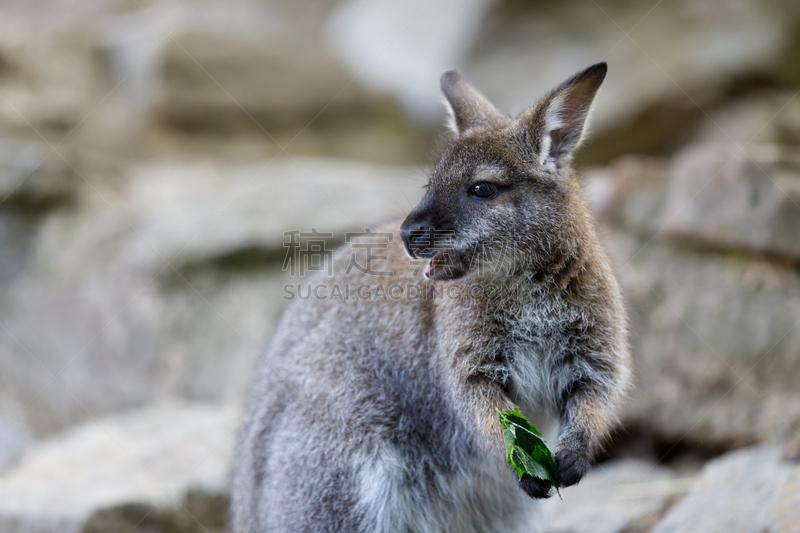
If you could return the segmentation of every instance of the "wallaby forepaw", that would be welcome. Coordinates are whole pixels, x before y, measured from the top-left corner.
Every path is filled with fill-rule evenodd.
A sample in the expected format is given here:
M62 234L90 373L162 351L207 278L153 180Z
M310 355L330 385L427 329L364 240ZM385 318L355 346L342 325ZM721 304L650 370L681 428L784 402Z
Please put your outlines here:
M550 496L551 482L538 478L533 477L526 473L519 481L519 485L526 493L529 497L538 499L545 498L549 498Z
M590 465L587 457L581 454L568 450L564 450L556 453L556 460L559 476L562 486L570 486L576 484L584 477L588 470Z

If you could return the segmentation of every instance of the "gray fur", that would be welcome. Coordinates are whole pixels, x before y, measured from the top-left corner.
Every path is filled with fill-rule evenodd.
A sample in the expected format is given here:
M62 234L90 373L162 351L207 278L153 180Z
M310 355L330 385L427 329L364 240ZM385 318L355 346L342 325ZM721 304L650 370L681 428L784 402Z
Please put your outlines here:
M257 371L237 445L233 478L232 519L234 532L529 532L542 522L543 502L528 496L542 496L548 487L519 481L506 462L496 410L517 406L534 423L545 429L555 448L562 479L570 485L579 481L610 427L629 382L626 319L618 287L583 204L576 179L568 164L571 150L580 140L588 110L605 73L605 66L593 66L569 80L518 119L501 118L485 99L469 99L474 89L455 73L445 74L442 87L453 108L458 131L432 173L428 192L404 223L381 228L396 237L370 266L373 271L394 271L390 278L346 270L354 253L363 266L365 249L345 247L334 254L333 276L313 278L313 284L413 288L427 297L371 298L298 300L288 307ZM424 249L408 235L413 231L430 232L446 229L451 237ZM495 199L477 199L467 193L478 180L503 185ZM552 102L559 102L557 131L547 119ZM544 134L552 136L546 157L541 157Z

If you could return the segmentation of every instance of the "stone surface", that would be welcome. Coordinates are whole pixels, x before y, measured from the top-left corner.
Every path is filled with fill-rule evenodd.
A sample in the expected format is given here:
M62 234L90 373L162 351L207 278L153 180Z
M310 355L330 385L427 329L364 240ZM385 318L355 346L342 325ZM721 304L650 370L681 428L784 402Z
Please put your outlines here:
M494 2L490 0L409 0L402 2L387 0L346 0L334 9L327 23L326 36L333 49L338 51L353 74L370 86L395 95L416 120L429 125L438 125L443 110L438 81L444 71L463 64L467 58L483 20Z
M162 153L164 148L140 133L154 131L170 136L172 148L189 138L216 136L216 150L226 143L218 140L234 134L261 145L261 154L299 153L343 157L357 157L385 163L416 162L423 147L418 129L405 117L396 99L389 93L366 87L359 76L348 71L339 55L325 42L323 26L336 3L240 0L234 3L211 0L202 3L160 2L143 12L135 9L120 14L106 34L104 46L110 74L120 85L119 96L104 117L90 129L99 131L94 140L102 145L109 133L147 151ZM107 125L128 122L128 131L113 132Z
M283 255L286 231L315 228L323 232L332 232L341 239L346 231L356 231L392 218L401 218L421 197L427 178L416 169L363 163L345 160L288 157L267 160L249 165L229 165L200 160L155 162L131 167L122 178L120 185L97 183L83 193L81 209L48 222L40 237L38 259L49 268L67 273L78 273L88 253L94 253L115 264L135 265L150 270L163 268L165 260L177 266L211 260L244 249L254 248Z
M593 468L582 482L574 488L561 489L565 501L556 503L551 519L546 530L550 533L628 533L649 531L659 520L675 492L683 490L679 479L677 483L671 470L641 460L622 459L604 463Z
M21 458L25 451L32 443L32 437L28 429L22 426L13 420L0 418L0 473L9 469Z
M325 42L324 24L335 3L245 0L225 1L159 0L144 2L86 0L78 9L60 0L40 0L36 2L4 2L0 9L0 124L5 132L46 139L55 146L65 143L76 157L94 149L112 157L163 154L183 150L194 154L209 149L239 156L245 144L249 159L279 154L284 147L292 147L292 153L365 158L375 161L395 163L417 162L427 145L420 140L421 131L407 119L393 95L367 87L344 66L342 58Z
M459 3L456 10L448 1L431 5L423 0L400 3L353 1L344 3L334 14L331 38L347 59L353 73L366 70L362 78L376 87L394 92L417 116L430 120L440 99L435 85L416 80L455 67L461 68L490 98L508 112L516 114L556 84L581 68L605 59L613 66L593 116L597 131L618 127L653 105L677 96L689 111L697 107L684 97L687 91L703 104L713 100L729 81L741 74L775 67L792 37L797 10L790 3L774 4L770 10L764 9L754 0L737 1L734 9L721 0L698 4L688 1L657 4L610 2L590 6L574 1L541 3L472 1ZM659 136L658 128L650 128L647 134Z
M766 146L742 151L733 144L698 144L681 152L668 161L630 155L586 176L586 194L592 209L610 229L605 233L629 302L636 385L631 401L627 403L625 421L665 442L691 443L712 449L786 438L800 427L800 400L792 379L800 370L796 347L800 337L797 326L800 321L800 274L797 269L797 235L800 230L800 168L795 151Z
M728 143L698 143L680 152L667 162L662 159L634 156L621 157L607 167L588 173L586 191L592 209L598 216L628 232L647 238L666 239L679 244L684 243L709 249L734 251L755 256L766 256L792 263L800 262L800 242L796 237L800 232L800 152L793 148L771 145L743 147Z
M339 63L338 58L322 50L307 49L308 45L287 45L282 49L243 39L234 35L187 34L175 39L165 50L163 85L161 89L159 111L166 118L186 126L211 125L219 126L234 122L246 123L253 119L266 126L304 125L323 109L332 114L353 113L376 114L381 104L378 94L363 89Z
M680 153L672 164L670 185L662 216L664 232L671 237L692 239L714 247L740 249L748 252L768 254L794 262L800 261L800 152L795 151L783 153L776 147L766 147L744 151L735 146L725 145L701 146Z
M632 353L634 358L635 387L625 409L624 420L668 441L722 448L767 440L784 438L800 427L800 397L795 378L800 372L797 348L800 338L800 274L790 267L734 254L719 254L678 247L666 243L611 233L608 240L630 308Z
M253 361L268 338L277 315L285 304L282 287L292 279L281 270L287 252L285 230L329 232L331 248L344 240L344 234L402 215L421 197L419 170L334 160L290 158L247 165L165 162L133 166L117 184L90 177L71 208L48 212L33 227L18 262L10 264L0 310L0 416L18 417L38 435L48 434L90 417L140 405L167 394L211 401L237 401L244 393Z
M670 184L669 164L661 158L653 158L642 156L624 156L615 160L607 166L593 169L584 174L584 194L589 207L593 213L604 221L636 235L651 237L661 231L663 223L663 210Z
M747 148L760 145L782 145L791 146L800 144L800 99L796 98L797 91L792 89L788 90L764 89L738 97L722 103L710 113L710 118L701 124L693 140L696 143L732 143Z
M104 531L191 531L220 528L224 525L223 505L213 504L226 498L230 457L238 418L236 409L187 404L163 404L135 412L89 421L57 437L33 446L14 469L0 476L0 530L9 533Z
M703 533L713 531L723 531L733 533L789 533L797 531L800 520L800 466L796 463L781 461L781 448L776 446L765 446L746 449L728 454L707 464L695 487L666 516L653 531L657 533Z
M797 7L789 2L774 4L769 11L755 0L738 1L733 5L723 0L708 1L700 4L686 0L668 3L603 2L590 5L574 1L539 3L505 1L496 3L475 39L464 70L491 99L510 112L517 113L560 80L565 79L579 69L601 60L609 62L609 75L599 96L592 121L598 153L590 141L580 157L608 161L609 156L630 151L649 153L671 148L687 140L686 130L705 120L704 110L714 105L734 79L753 72L769 72L775 69L795 32L794 25L798 15Z
M35 205L68 201L73 196L80 178L63 158L44 143L24 141L7 137L0 139L0 204L19 202Z

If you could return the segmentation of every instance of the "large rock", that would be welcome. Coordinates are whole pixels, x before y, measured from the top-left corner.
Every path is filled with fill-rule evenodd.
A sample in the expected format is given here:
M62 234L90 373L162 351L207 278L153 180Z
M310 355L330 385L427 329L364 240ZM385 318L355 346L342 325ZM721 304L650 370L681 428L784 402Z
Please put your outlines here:
M0 418L0 473L10 469L23 455L25 451L32 443L32 438L27 428L21 426L13 420Z
M79 273L87 254L98 254L113 264L133 264L152 271L161 270L166 260L175 266L212 260L245 249L260 249L267 253L285 253L286 231L315 229L335 234L341 240L346 231L357 231L391 218L402 218L421 198L426 178L413 168L369 164L345 160L289 157L266 160L250 165L219 164L206 161L165 161L135 166L129 169L119 184L94 184L94 189L85 191L81 208L67 219L51 219L40 238L40 258L49 268L65 273Z
M25 141L6 137L0 139L0 209L4 204L21 203L33 207L67 201L73 197L81 179L63 158L44 143Z
M602 164L623 153L667 154L691 139L690 131L707 120L707 110L729 97L730 90L748 91L747 77L775 78L795 33L799 13L796 4L789 2L772 3L769 7L755 0L740 0L733 3L717 0L699 4L685 0L667 3L606 2L589 5L576 1L535 3L508 1L496 2L471 46L472 54L463 64L465 73L477 83L492 100L511 113L519 112L557 83L584 67L601 60L609 62L609 73L592 116L593 135L577 159Z
M413 117L426 124L437 124L443 112L438 80L442 72L464 63L474 43L474 38L494 0L440 0L436 2L425 0L409 0L402 2L387 0L348 0L340 3L329 18L326 36L333 48L338 51L353 74L370 86L396 95Z
M5 132L18 131L29 136L35 132L57 142L102 104L113 88L107 85L98 73L96 46L102 39L103 30L118 12L129 8L129 3L124 0L85 0L78 5L58 0L43 0L35 2L12 1L0 3L0 94L2 101L0 108L0 120Z
M185 532L221 530L225 524L229 467L235 431L238 422L237 409L187 404L165 404L107 419L91 420L54 439L40 443L31 449L14 469L0 476L0 530L7 533L35 533L53 531L67 533L132 531Z
M592 208L613 230L606 232L630 306L636 387L626 408L626 421L668 442L687 442L713 449L787 437L800 423L800 396L791 378L800 368L797 352L800 331L795 327L800 320L800 274L795 267L800 250L794 237L800 229L800 169L795 156L770 147L744 152L735 147L700 145L681 152L669 162L630 156L588 176L587 192Z
M400 3L350 0L334 12L331 38L345 56L354 74L368 65L363 79L377 87L394 92L419 117L431 119L440 98L435 84L419 79L422 71L428 78L454 66L462 69L490 98L508 112L517 113L555 85L583 67L604 59L610 63L612 69L593 116L597 131L621 127L655 105L678 100L678 111L693 122L703 115L692 99L704 104L714 101L737 76L754 71L775 70L794 32L793 22L799 13L790 3L772 4L768 9L755 0L739 0L734 7L722 0L707 1L701 8L688 0L655 5L631 2L610 2L589 6L577 1L534 3L507 1L436 2L433 6L422 0ZM666 133L674 134L687 120L673 124L668 115L676 116L674 108L653 118L661 120L647 131L662 142Z
M797 146L800 142L800 99L796 98L797 90L792 88L782 90L766 89L745 94L737 98L732 98L722 103L709 113L709 119L703 122L697 131L694 142L709 143L734 143L744 148L761 145L774 145Z
M277 47L246 39L233 33L227 35L213 34L188 34L179 36L166 47L159 107L165 118L185 126L246 124L253 120L267 128L290 125L304 126L324 109L326 114L369 113L380 111L381 99L376 93L363 89L339 62L338 58L328 52L304 45Z
M221 32L216 27L214 31L193 30L184 32L165 45L153 108L159 120L180 131L242 132L257 136L267 153L279 153L284 147L292 153L358 158L391 163L417 161L425 148L420 139L427 138L405 118L393 96L366 87L343 66L337 56L317 42L314 35L296 34L290 39L264 41L233 31Z
M642 460L630 459L621 459L602 464L592 469L584 480L574 488L563 489L564 501L556 504L546 531L553 533L643 533L650 530L663 514L675 494L684 490L681 480L675 480L671 471Z
M776 147L744 150L734 146L717 145L686 150L673 162L669 190L662 215L663 230L668 236L698 241L708 246L742 250L746 253L765 254L782 258L792 262L800 262L800 151L783 153Z
M745 148L728 142L724 143L699 143L682 150L667 163L660 159L635 156L621 157L607 167L589 173L587 177L587 193L591 208L605 220L636 235L722 251L736 251L747 255L771 257L793 263L800 261L800 241L796 237L800 232L800 150L772 145Z
M291 273L283 270L290 230L326 232L326 246L335 247L348 231L358 231L387 219L402 217L423 193L418 170L333 160L289 158L249 165L167 162L133 167L118 184L87 176L91 185L81 189L73 207L47 214L26 248L24 266L14 265L0 302L0 416L18 417L40 437L93 416L147 403L155 397L174 396L213 401L237 401L244 394L253 362L267 339L277 315L285 304L283 286L291 281Z
M663 211L670 184L669 164L661 158L654 158L642 156L623 156L604 167L593 169L585 174L585 183L584 194L591 211L605 222L633 234L649 238L660 233L663 222Z
M127 97L119 113L125 113L125 107L157 124L170 126L161 134L173 136L172 147L199 132L222 138L221 133L259 140L262 154L278 154L284 147L292 153L358 158L392 163L417 161L424 148L419 130L406 119L396 99L388 93L368 87L347 69L339 55L324 41L324 23L336 2L325 3L278 0L237 0L234 4L212 0L199 4L165 4L146 16L137 10L121 15L115 26L108 31L106 54ZM148 145L150 150L160 153L158 143L133 136L131 143Z
M767 440L785 438L800 427L800 395L794 378L800 370L797 347L800 342L800 305L800 275L793 268L732 254L715 254L613 233L609 242L630 307L635 387L625 409L625 421L668 441L715 447L726 447Z
M800 464L781 461L781 447L767 446L747 449L725 455L709 463L692 490L672 509L653 531L657 533L704 533L714 531L724 531L728 533L788 533L797 531L800 520Z
M385 162L416 162L425 151L417 128L407 120L393 95L367 87L345 67L342 60L324 41L324 24L335 3L276 0L249 0L190 2L182 0L159 0L144 3L88 0L78 8L60 0L35 2L6 2L0 5L0 121L3 131L45 138L54 145L64 142L80 156L89 149L116 156L160 155L178 150L195 152L211 149L241 155L243 145L250 146L251 159L280 153L282 147L292 146L293 153L363 158ZM200 136L202 146L192 143Z

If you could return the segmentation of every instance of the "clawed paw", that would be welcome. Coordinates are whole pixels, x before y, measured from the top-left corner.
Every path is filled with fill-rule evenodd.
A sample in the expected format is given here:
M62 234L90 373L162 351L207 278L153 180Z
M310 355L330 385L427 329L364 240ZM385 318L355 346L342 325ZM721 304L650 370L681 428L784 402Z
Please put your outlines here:
M589 468L589 461L587 457L581 454L568 450L564 450L556 453L556 460L559 476L562 486L570 486L579 482L585 475Z
M520 487L532 498L546 498L550 497L549 492L551 488L551 483L548 481L533 477L526 473L522 478L519 482Z

